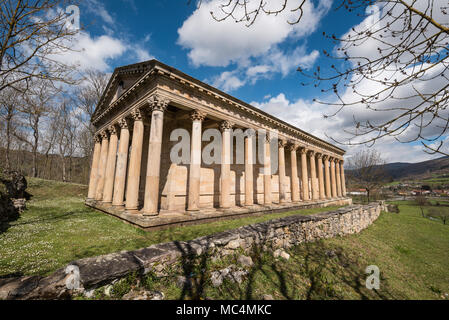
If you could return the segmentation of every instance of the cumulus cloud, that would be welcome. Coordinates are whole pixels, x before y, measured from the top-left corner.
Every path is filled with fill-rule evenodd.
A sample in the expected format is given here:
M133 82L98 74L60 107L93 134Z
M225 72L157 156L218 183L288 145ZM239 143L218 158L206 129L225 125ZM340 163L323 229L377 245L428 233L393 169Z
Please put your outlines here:
M222 73L217 77L215 77L212 81L212 85L215 87L221 88L225 91L231 91L235 90L239 88L245 84L245 82L238 78L235 71L233 72L232 72L227 71Z
M274 97L268 97L260 102L251 102L252 105L285 121L305 131L331 143L336 143L332 139L343 142L345 137L344 130L352 128L352 123L347 119L349 115L337 114L336 116L328 118L323 118L323 114L329 113L328 106L324 106L315 102L301 99L293 100L289 100L283 92ZM383 158L388 162L418 162L440 157L442 155L430 155L422 151L423 147L419 144L400 143L392 137L387 137L372 147L381 152ZM347 151L346 158L350 158L354 154L367 146L361 145L350 146L342 144L338 145Z
M189 50L188 57L195 66L205 65L226 67L231 63L243 63L251 57L257 57L264 54L275 46L283 42L288 38L298 39L310 34L316 29L321 19L328 11L331 5L331 0L321 0L316 7L311 1L305 2L303 18L300 23L292 25L286 22L295 20L297 13L292 13L291 9L299 6L300 0L288 1L288 7L282 13L277 16L260 15L254 24L248 28L242 23L237 23L231 19L220 22L214 21L210 14L211 11L219 13L221 0L211 0L205 2L186 20L178 31L178 44ZM283 1L274 1L270 3L275 8L280 7ZM258 5L259 1L252 1L248 5Z
M250 64L242 66L237 66L233 71L225 71L211 79L206 79L205 81L225 91L231 91L236 90L248 83L254 84L261 79L269 79L274 75L279 73L284 77L299 66L306 70L312 67L319 55L318 51L314 50L308 54L304 45L287 52L283 52L276 47L269 51L262 57L257 60L255 65Z

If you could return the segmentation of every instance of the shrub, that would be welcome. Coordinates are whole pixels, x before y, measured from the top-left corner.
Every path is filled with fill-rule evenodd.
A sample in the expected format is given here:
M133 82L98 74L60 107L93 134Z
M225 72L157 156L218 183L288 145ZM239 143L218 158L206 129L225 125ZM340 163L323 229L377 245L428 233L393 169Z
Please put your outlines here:
M446 224L447 221L449 221L449 214L448 210L445 210L445 208L437 208L433 207L428 210L428 216L433 218L442 220L443 224Z

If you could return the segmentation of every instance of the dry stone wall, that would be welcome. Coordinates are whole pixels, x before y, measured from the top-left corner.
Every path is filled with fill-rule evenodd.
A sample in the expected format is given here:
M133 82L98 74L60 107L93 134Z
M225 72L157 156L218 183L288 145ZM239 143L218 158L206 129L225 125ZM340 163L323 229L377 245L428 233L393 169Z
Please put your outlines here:
M185 242L178 241L154 245L138 250L115 253L96 257L81 259L73 262L65 268L59 270L47 277L28 277L12 279L0 279L0 299L41 299L69 297L71 294L104 285L126 276L134 272L145 274L149 272L163 273L187 257L200 256L207 253L213 259L220 258L240 250L247 252L255 246L259 246L266 250L274 250L278 248L287 248L305 242L357 233L366 228L378 218L381 212L388 210L383 202L366 205L353 205L333 211L309 215L294 215L261 223L250 225Z

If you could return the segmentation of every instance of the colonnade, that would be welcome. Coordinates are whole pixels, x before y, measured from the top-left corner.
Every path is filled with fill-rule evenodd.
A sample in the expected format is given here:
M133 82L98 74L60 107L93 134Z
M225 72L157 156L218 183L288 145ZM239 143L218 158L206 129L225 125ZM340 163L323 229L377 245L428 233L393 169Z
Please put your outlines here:
M131 113L112 124L95 137L95 141L88 193L88 199L119 207L124 207L126 211L150 216L159 214L159 189L164 113L169 102L154 94L149 100L145 109L151 116L149 141L144 141L144 109L134 109ZM296 142L280 139L278 146L279 203L336 199L346 196L345 176L342 159L334 156L313 150ZM191 135L190 166L187 193L187 212L193 212L200 210L200 197L202 124L207 114L199 110L193 110L189 117L192 127ZM220 207L225 209L231 207L231 172L230 168L232 153L230 140L233 123L225 119L219 125L222 135L222 151L220 185ZM245 180L244 187L245 197L244 206L254 206L254 166L253 159L255 145L253 137L249 134L245 139ZM272 204L272 182L270 140L268 133L263 143L264 152L263 175L264 194L263 204L268 205ZM139 191L141 171L146 164L145 190L143 202L143 208L139 210ZM291 183L289 191L286 170L286 153L290 160ZM149 144L147 164L141 163L144 142ZM300 177L298 177L298 152L300 161ZM286 196L290 190L291 196ZM131 149L129 147L131 137ZM132 137L130 130L132 126Z

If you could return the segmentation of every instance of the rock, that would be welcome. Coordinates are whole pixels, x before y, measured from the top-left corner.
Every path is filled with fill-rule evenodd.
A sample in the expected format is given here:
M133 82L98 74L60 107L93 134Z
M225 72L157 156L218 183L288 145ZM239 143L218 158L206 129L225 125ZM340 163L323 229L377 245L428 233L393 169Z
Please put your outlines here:
M178 276L176 281L176 285L180 288L182 289L185 288L191 288L192 286L192 279L184 276Z
M248 271L244 270L238 270L236 271L231 273L230 276L230 280L239 283L239 284L242 283L243 279L248 273Z
M239 240L231 240L226 246L226 248L232 249L236 249L240 247L240 243Z
M224 279L227 279L232 282L242 283L244 278L244 277L248 275L248 271L246 270L240 269L233 271L235 268L234 264L230 266L221 270L212 272L211 275L211 281L213 286L216 287L222 285Z
M327 257L332 258L333 258L337 255L336 254L335 250L327 250L325 253Z
M165 296L162 292L157 291L153 291L155 292L152 292L152 298L149 300L162 300L166 297Z
M251 267L254 263L253 264L252 258L247 256L241 255L237 260L237 262L243 266L247 267Z
M388 204L387 207L387 211L390 213L399 213L400 211L398 205L392 204Z
M218 271L213 271L211 275L211 281L213 286L215 287L219 287L223 282L223 278L220 272Z
M274 300L273 296L268 294L264 294L263 296L263 300Z
M90 289L92 290L87 290L84 292L84 296L87 298L89 298L89 299L94 297L95 289Z
M107 285L109 286L106 286L104 290L104 294L109 297L111 296L112 290L113 289L112 285Z
M27 187L27 181L24 175L17 171L9 171L3 173L2 177L0 177L1 181L5 186L9 197L16 199L21 199L27 197L25 191Z
M284 259L287 260L291 259L290 258L290 256L287 252L283 251L282 251L280 256Z
M162 292L158 291L137 290L132 290L126 294L122 297L122 300L162 300L166 297L165 296Z
M289 260L290 259L290 255L288 253L281 249L278 249L274 251L273 256L276 258L280 257L286 260Z

